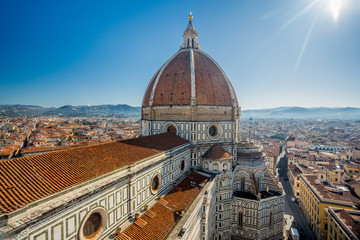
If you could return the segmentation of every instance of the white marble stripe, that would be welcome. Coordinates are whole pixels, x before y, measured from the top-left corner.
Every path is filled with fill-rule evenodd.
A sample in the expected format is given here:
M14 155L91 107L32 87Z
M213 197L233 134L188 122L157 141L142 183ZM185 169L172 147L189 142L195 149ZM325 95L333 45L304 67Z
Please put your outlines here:
M195 74L194 57L194 53L192 49L190 49L190 62L191 78L191 97L192 99L196 99L196 91L195 86L196 88L195 81Z

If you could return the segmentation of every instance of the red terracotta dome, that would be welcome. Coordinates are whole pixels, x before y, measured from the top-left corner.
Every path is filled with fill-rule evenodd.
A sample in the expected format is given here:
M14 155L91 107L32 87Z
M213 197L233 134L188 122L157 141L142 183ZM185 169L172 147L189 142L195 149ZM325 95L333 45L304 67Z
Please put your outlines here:
M237 107L237 102L236 95L229 80L219 65L209 56L200 50L201 48L197 41L197 33L192 23L191 18L187 28L184 33L184 42L179 51L158 70L150 82L143 98L142 107L154 106L185 105L200 105L223 106L232 106Z
M236 95L230 83L225 74L216 62L203 52L190 48L181 50L176 54L158 70L152 79L145 93L142 105L144 107L152 106L177 105L190 105L193 97L194 104L199 105L228 106L237 105ZM192 88L194 88L194 92L192 97ZM192 87L192 81L195 83Z

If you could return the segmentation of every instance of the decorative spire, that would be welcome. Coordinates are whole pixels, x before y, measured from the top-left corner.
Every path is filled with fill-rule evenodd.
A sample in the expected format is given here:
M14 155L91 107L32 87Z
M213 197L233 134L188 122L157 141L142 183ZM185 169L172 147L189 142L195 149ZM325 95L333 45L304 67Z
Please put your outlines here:
M188 18L189 20L189 22L187 27L183 34L184 42L180 48L181 49L185 49L190 48L202 50L199 44L197 43L197 39L198 35L196 30L193 25L192 20L193 18L192 13L191 11Z

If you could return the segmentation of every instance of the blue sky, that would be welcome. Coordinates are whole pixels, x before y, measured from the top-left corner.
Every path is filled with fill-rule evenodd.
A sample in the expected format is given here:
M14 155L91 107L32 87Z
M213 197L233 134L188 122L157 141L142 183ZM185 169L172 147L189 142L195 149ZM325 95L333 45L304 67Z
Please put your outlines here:
M182 43L182 34L187 24L188 13L192 10L194 17L193 22L199 34L198 40L203 50L214 58L223 68L232 82L242 109L270 108L280 106L329 107L360 106L360 0L256 0L216 1L88 1L22 1L0 1L0 104L32 104L46 106L116 104L140 105L145 90L152 76L161 65L177 51ZM342 1L342 7L336 20L327 6L332 1Z

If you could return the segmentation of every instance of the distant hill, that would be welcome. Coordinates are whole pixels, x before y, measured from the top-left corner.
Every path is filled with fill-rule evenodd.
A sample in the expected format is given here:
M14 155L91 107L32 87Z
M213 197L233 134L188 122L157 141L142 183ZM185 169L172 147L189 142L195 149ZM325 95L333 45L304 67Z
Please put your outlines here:
M45 108L40 106L30 105L0 105L0 117L26 117L49 116L74 117L140 117L141 113L141 107L134 107L124 104L120 104L118 105L108 105L86 106L74 106L68 105L57 108ZM243 119L253 118L278 119L337 119L360 120L360 108L353 108L349 107L343 108L327 108L323 107L315 108L289 107L278 107L278 108L251 110L243 110L241 117Z
M0 117L32 117L39 116L47 111L54 109L55 108L44 108L40 106L32 105L0 105Z
M0 117L26 117L49 116L74 117L140 117L141 107L132 107L128 105L122 104L117 105L109 105L87 106L74 106L68 105L57 108L45 108L40 106L26 105L0 105Z
M360 108L354 108L350 107L342 108L331 108L321 107L313 108L291 107L280 107L276 108L267 109L251 110L242 110L242 118L250 118L250 117L254 118L277 119L335 119L360 120Z

